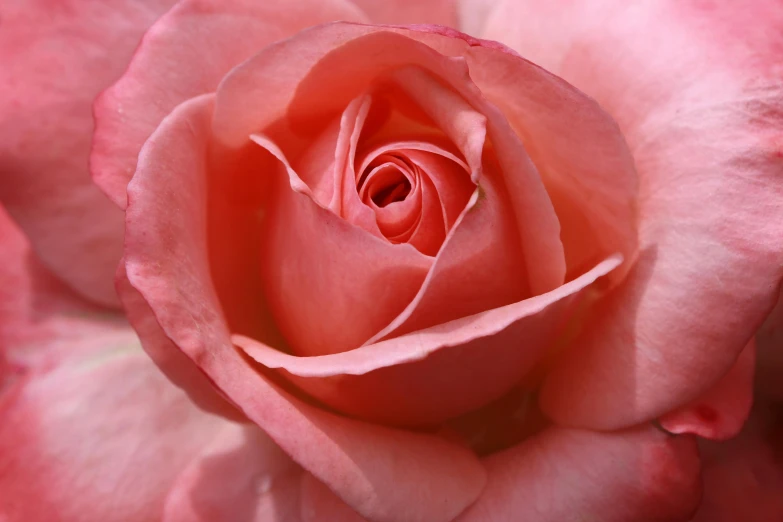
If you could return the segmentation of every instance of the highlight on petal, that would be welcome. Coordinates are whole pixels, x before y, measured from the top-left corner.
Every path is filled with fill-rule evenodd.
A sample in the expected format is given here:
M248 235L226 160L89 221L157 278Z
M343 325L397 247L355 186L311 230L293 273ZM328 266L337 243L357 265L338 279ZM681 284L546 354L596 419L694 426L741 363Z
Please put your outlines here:
M144 522L159 517L167 492L177 475L215 434L223 419L205 414L191 403L186 395L168 382L140 348L131 329L119 332L70 340L63 348L69 348L52 369L42 367L15 382L0 398L0 470L0 512L11 520L57 520L65 522L88 520L117 520L117 513L122 513L122 520ZM51 342L63 342L55 336Z
M78 293L99 304L115 307L119 305L113 285L113 274L122 252L122 215L91 182L88 162L93 123L91 108L94 97L121 74L143 33L155 19L173 4L175 0L114 0L103 2L76 0L69 2L67 8L57 8L45 0L8 0L2 6L3 29L0 33L0 62L4 67L0 79L0 164L3 180L0 184L0 201L29 237L35 251L45 266Z
M756 342L751 340L731 369L722 379L695 401L663 416L660 420L661 426L670 433L678 434L689 433L708 439L721 440L730 439L738 434L748 417L753 403L753 391L754 371L756 360Z
M123 76L97 99L95 105L96 129L90 161L93 179L121 209L126 207L126 187L136 169L137 157L144 143L165 116L180 103L195 96L213 92L227 72L270 43L286 38L307 27L336 20L366 21L364 15L347 0L300 0L293 2L278 0L259 2L248 0L185 0L180 2L149 29ZM198 67L172 66L196 61Z
M479 36L498 39L593 97L618 122L633 155L639 177L639 259L612 301L589 325L543 386L542 405L557 422L597 429L614 429L652 419L697 398L729 370L772 306L783 274L783 230L780 138L783 126L779 35L783 26L783 9L778 1L759 1L748 8L730 2L604 2L573 1L567 6L526 1L504 1L495 8Z
M489 475L487 486L478 501L456 520L460 522L487 522L512 518L545 522L586 519L607 522L687 520L700 503L701 491L699 456L695 438L686 436L671 437L650 426L611 433L593 432L552 427L510 449L496 453L483 459Z
M231 344L228 328L210 278L208 254L206 250L206 155L193 152L208 150L212 97L207 95L182 104L151 137L141 154L137 171L128 189L129 203L126 219L126 267L128 279L154 313L154 317L166 337L208 376L210 381L273 439L294 461L317 478L360 515L372 519L395 521L450 521L478 496L484 484L484 470L470 451L431 435L395 430L337 416L304 403L272 384L267 377L251 368ZM163 153L170 161L157 160ZM153 183L155 190L146 190Z

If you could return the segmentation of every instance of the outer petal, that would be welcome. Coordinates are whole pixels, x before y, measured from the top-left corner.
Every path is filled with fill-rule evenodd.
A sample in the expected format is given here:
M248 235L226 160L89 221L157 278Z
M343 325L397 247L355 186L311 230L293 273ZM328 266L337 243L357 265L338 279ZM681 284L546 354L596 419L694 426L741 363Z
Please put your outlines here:
M210 522L217 521L300 522L300 493L303 471L257 427L227 424L213 442L204 448L202 453L180 474L169 494L164 509L163 522Z
M178 104L192 97L214 91L222 78L229 70L272 42L285 38L307 27L335 20L364 21L363 14L347 0L298 0L294 2L283 0L264 1L240 0L183 0L164 16L148 31L124 75L95 102L95 114L97 125L91 160L91 168L96 182L123 209L126 205L125 189L136 168L137 157L142 145L165 116ZM197 63L193 68L184 64Z
M0 136L0 170L4 179L0 186L0 199L29 236L36 251L45 265L74 289L100 304L118 305L113 285L113 274L122 250L122 215L91 183L88 168L89 148L93 125L90 109L95 96L120 75L144 31L175 0L74 0L65 5L55 5L45 0L8 0L0 7L3 29L0 33Z
M184 394L164 379L139 346L134 333L120 317L82 301L40 266L20 232L0 213L0 338L0 345L17 370L0 394L0 518L12 522L29 522L103 520L110 522L145 522L158 518L167 490L184 465L225 421L208 415L195 408Z
M756 342L752 340L746 347L735 364L723 378L694 402L667 414L660 419L661 427L674 434L691 433L707 439L725 440L736 436L747 419L753 403L753 382L756 359Z
M6 520L24 522L103 520L108 521L149 521L159 516L168 489L180 471L225 421L205 414L194 406L183 393L167 381L139 347L132 331L128 329L124 335L85 339L96 348L89 353L69 356L53 370L18 381L0 400L0 411L3 421L0 431L0 513ZM84 347L76 345L75 355Z
M126 236L126 268L130 283L137 289L153 311L165 335L172 339L249 418L262 427L282 449L359 513L371 519L395 521L449 521L476 498L484 484L484 472L474 455L465 449L429 435L394 430L343 418L320 410L294 398L253 370L231 345L228 329L210 281L205 234L205 201L206 175L203 154L208 137L211 97L199 97L179 107L150 138L141 154L138 171L129 187ZM159 161L162 150L169 161Z
M212 522L216 520L258 522L318 522L323 520L345 522L361 522L365 520L353 510L323 484L298 466L255 426L243 428L232 424L224 428L218 437L179 476L166 501L163 522Z
M699 504L701 490L698 453L695 438L683 436L671 437L651 427L641 427L613 433L606 433L550 428L515 447L492 455L484 459L489 475L489 481L481 497L457 522L489 522L503 520L533 520L543 522L557 522L569 520L599 520L603 522L662 522L686 520Z
M383 1L373 0L351 0L366 13L372 23L383 24L437 24L456 27L456 6L454 0L387 0Z
M116 335L123 335L128 326L121 316L87 302L82 299L44 268L33 252L28 240L0 206L0 358L7 360L5 370L11 381L31 370L51 367L64 356L75 351L92 350L94 346L82 340L93 337L102 339Z
M761 403L755 407L750 419L740 436L728 442L703 444L701 450L703 457L704 496L700 509L691 522L769 522L783 519L783 498L780 494L783 489L783 410L779 407Z
M566 0L544 5L538 2L507 0L494 9L481 36L500 40L593 96L618 122L633 153L640 178L640 259L624 284L545 383L542 396L543 408L559 422L610 429L652 418L695 398L727 372L772 305L783 270L783 185L780 181L783 123L780 55L783 44L783 7L780 2L764 0L748 5L734 2L652 1L635 2Z

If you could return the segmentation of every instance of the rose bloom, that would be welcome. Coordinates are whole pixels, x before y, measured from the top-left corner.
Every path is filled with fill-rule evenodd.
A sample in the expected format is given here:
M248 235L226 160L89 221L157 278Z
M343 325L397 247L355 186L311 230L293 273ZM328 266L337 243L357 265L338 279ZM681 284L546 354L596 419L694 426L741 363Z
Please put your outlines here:
M599 520L603 522L777 520L783 516L781 304L776 308L783 271L783 5L779 0L728 1L330 0L7 0L0 8L0 202L0 521L333 521L446 522Z

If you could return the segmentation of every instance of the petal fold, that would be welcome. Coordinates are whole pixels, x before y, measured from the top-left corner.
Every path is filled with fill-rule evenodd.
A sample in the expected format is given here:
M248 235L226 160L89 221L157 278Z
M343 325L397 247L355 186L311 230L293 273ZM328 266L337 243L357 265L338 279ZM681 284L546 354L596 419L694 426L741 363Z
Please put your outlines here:
M661 427L674 434L690 433L707 439L726 440L736 436L741 430L750 413L753 402L753 384L756 359L756 343L752 340L743 351L729 372L709 390L694 402L665 415L660 420Z

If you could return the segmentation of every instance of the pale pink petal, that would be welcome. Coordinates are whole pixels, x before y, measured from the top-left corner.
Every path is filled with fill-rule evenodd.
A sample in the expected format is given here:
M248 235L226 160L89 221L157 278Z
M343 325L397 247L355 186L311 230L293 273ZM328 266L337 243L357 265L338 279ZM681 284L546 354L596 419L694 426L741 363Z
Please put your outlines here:
M783 403L783 291L780 296L777 304L756 335L758 351L757 364L757 387L759 394L778 402Z
M305 473L256 426L227 423L212 443L204 446L202 451L177 478L166 500L162 522L212 522L217 521L300 522L301 505L300 498L301 480Z
M379 422L410 425L435 423L482 406L508 392L541 358L564 328L567 320L589 290L588 285L618 266L621 260L613 258L602 263L586 274L549 293L507 306L342 353L317 357L295 357L243 336L234 336L232 340L251 357L268 368L277 370L281 375L326 404L350 414Z
M365 518L404 522L451 520L478 496L484 484L484 470L470 451L430 435L390 429L334 415L300 401L274 385L264 375L254 370L231 344L228 329L210 279L206 242L206 168L202 155L192 153L206 148L212 100L210 96L195 99L179 107L152 136L141 153L138 170L128 189L129 201L126 223L126 267L129 281L152 309L164 335L175 342L167 348L184 352L250 419L260 426L285 452ZM162 152L169 161L156 160Z
M529 520L539 522L558 522L575 520L594 520L604 522L639 522L686 521L698 505L701 493L698 450L695 439L688 436L670 436L652 427L640 427L630 430L608 433L550 428L515 447L484 458L489 474L489 481L481 497L457 522L491 522L503 520Z
M91 167L94 179L116 204L125 209L126 203L125 189L135 170L138 154L147 138L168 113L181 102L198 95L213 92L228 71L270 43L286 38L307 27L335 20L364 21L366 17L347 0L276 0L259 2L250 0L185 0L180 2L147 32L123 76L99 97L95 105L96 129L91 160ZM199 66L186 66L195 62Z
M90 142L93 126L91 107L95 96L121 74L144 32L175 0L75 0L62 5L43 0L7 0L0 7L3 28L0 32L0 61L3 72L0 76L0 168L3 178L0 188L0 201L28 235L42 262L60 278L81 294L100 304L118 306L118 301L113 286L113 274L122 251L122 215L91 182L88 164Z
M505 0L493 12L480 36L501 40L527 58L556 73L597 100L618 123L633 153L640 180L639 217L640 258L623 286L544 385L542 399L545 410L560 422L596 428L615 428L653 418L696 398L727 372L772 307L783 272L783 186L780 182L783 90L780 63L783 6L775 0L761 0L750 4L731 2L573 0L547 3Z
M93 520L124 522L154 520L160 515L168 489L180 471L225 421L207 415L193 405L184 393L171 385L141 350L129 329L123 338L103 337L104 350L67 358L54 369L19 381L0 398L0 412L3 420L0 432L0 513L8 521L34 521L57 520L63 522Z
M177 474L225 421L197 410L184 393L169 383L143 352L134 333L118 315L83 302L41 269L20 235L4 225L0 243L3 261L0 278L14 290L0 295L0 344L19 370L16 378L5 383L0 399L0 519L12 521L70 521L144 522L159 517L167 491Z
M752 340L745 348L734 365L722 379L693 402L661 417L660 424L667 431L677 434L690 433L707 439L724 440L734 437L739 433L748 417L753 403L753 391L754 369L756 361L756 342Z
M127 331L127 324L119 314L87 302L50 273L35 255L28 240L0 206L0 358L5 360L7 376L12 380L30 370L51 367L64 356L76 351L88 351L94 348L93 343L83 341L96 336L99 345L107 335L122 334Z
M705 442L701 447L703 467L704 495L698 512L691 522L769 522L783 519L783 465L783 412L779 405L760 404L755 407L751 417L739 437L723 443Z
M438 24L450 26L456 26L456 8L454 0L351 0L367 14L371 22L377 24Z
M497 0L456 0L457 15L458 23L456 27L468 34L477 36L481 35L487 20L491 15L494 10L503 4Z

